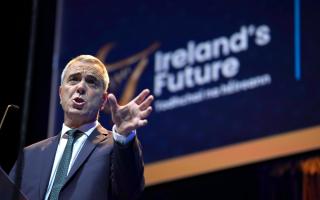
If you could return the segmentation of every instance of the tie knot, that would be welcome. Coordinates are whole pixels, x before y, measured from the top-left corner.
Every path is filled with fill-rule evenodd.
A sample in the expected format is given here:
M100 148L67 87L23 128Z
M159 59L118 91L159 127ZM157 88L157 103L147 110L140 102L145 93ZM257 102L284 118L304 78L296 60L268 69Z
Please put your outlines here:
M68 138L72 138L75 139L79 136L81 135L79 134L83 133L79 130L77 129L72 129L66 132L68 133L66 133L68 136Z

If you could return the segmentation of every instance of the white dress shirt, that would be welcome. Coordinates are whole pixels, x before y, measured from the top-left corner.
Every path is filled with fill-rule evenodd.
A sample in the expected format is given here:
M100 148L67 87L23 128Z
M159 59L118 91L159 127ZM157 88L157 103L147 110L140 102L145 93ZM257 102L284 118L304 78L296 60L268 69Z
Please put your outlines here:
M64 124L63 123L60 139L55 156L54 162L51 173L47 190L45 197L45 200L47 200L51 191L57 170L58 166L67 143L68 137L66 133L71 129ZM77 129L82 131L83 133L74 143L73 147L72 154L67 174L70 170L85 142L90 135L93 131L99 124L99 123L100 122L97 121L83 125L78 128ZM122 144L126 144L132 140L136 134L135 130L130 133L127 137L119 134L115 131L115 124L112 129L113 135L114 140Z

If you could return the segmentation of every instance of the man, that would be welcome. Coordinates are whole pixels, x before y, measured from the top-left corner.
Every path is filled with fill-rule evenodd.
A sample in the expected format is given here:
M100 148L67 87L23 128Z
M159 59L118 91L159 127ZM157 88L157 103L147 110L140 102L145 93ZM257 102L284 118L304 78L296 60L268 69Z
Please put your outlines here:
M153 100L153 96L149 94L149 90L144 90L134 99L126 105L122 106L118 105L115 95L107 93L109 79L107 71L103 63L94 56L86 55L80 55L69 62L63 71L61 77L61 85L59 89L60 102L64 112L64 121L60 134L44 140L25 148L21 184L21 189L30 200L50 200L57 199L64 200L134 199L138 198L144 188L143 163L140 145L134 130L147 124L147 118L152 111L151 104ZM103 109L107 102L110 107L111 115L114 125L111 132L107 130L98 123L99 111ZM15 180L17 166L10 171L10 177ZM66 159L68 164L64 164Z

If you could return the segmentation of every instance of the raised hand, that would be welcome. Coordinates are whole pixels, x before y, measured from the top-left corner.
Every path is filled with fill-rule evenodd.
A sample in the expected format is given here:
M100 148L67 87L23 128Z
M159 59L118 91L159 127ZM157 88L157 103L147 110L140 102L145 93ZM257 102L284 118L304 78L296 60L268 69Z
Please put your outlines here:
M144 89L140 94L127 104L122 106L118 104L116 97L112 94L108 94L108 100L112 117L112 119L116 126L116 131L120 134L124 135L128 135L132 131L138 128L146 125L148 121L146 119L150 114L152 110L151 103L153 102L154 98L150 93L149 89Z

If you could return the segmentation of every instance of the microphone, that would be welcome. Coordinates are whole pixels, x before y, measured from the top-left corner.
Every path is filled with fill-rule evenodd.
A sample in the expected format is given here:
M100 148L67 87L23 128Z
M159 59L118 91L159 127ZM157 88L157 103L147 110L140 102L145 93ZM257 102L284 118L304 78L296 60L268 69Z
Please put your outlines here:
M9 104L6 109L1 121L0 125L0 129L1 131L4 120L5 119L8 112L10 108L15 109L13 110L17 110L21 108L17 105L11 104Z
M16 109L17 110L21 108L17 105L11 104L9 105L8 106L8 107L12 107Z

